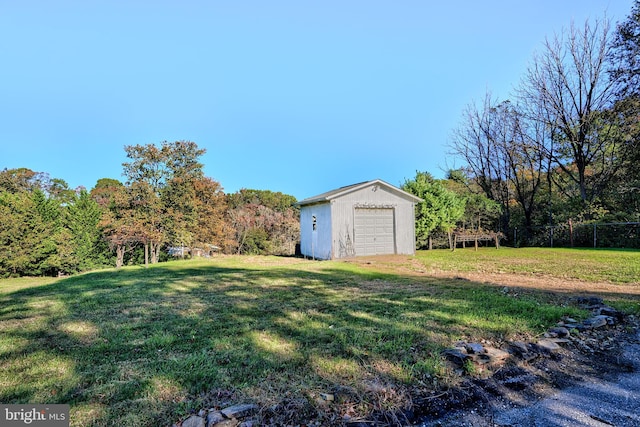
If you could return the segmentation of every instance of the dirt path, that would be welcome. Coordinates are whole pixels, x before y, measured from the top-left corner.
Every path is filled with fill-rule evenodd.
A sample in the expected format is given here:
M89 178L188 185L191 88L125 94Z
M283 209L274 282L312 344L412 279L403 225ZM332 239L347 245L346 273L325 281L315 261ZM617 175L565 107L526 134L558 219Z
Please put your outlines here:
M588 282L541 275L520 275L505 273L455 273L440 271L435 271L429 274L434 277L453 278L462 278L479 283L490 284L501 286L525 288L560 293L580 295L591 294L596 294L605 298L628 295L635 295L640 296L640 286L636 285L632 285L614 284L606 282Z
M398 255L391 255L387 256L363 257L346 261L357 264L371 265L380 270L409 276L428 277L448 279L462 279L483 284L504 287L514 287L526 289L572 295L594 294L604 298L616 299L628 296L640 297L640 277L638 283L630 284L622 284L607 282L593 282L542 274L526 274L500 273L488 271L478 272L466 272L443 270L428 267L415 258Z

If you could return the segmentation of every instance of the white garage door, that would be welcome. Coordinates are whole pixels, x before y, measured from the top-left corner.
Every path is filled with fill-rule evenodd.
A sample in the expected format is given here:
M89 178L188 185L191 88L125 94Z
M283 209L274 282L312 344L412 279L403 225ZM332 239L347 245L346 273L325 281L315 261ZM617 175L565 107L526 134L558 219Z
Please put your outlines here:
M394 210L390 208L355 208L355 234L354 238L356 256L369 255L391 254L395 254L394 223Z

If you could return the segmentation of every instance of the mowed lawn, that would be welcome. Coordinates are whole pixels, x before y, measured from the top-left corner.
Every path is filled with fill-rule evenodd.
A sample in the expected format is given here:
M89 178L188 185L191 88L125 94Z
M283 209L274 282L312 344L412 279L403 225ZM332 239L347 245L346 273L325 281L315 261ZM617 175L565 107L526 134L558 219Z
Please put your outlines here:
M489 247L476 252L471 248L464 250L458 249L454 252L441 250L433 251L420 251L417 256L427 266L453 271L500 273L510 273L526 275L544 275L561 279L572 279L584 281L605 282L610 282L614 284L640 284L640 250L617 249L519 248L503 248L499 250Z
M498 286L412 273L417 264L429 269L493 269L508 263L518 274L577 274L581 280L603 280L637 286L640 252L501 249L420 252L416 257L398 257L397 271L375 262L310 261L292 258L223 256L207 260L175 261L144 268L134 267L96 272L60 279L0 279L0 403L67 403L71 405L71 426L167 426L207 404L254 402L265 412L276 405L296 409L303 422L305 416L366 416L370 411L401 409L414 389L430 390L454 380L439 352L459 340L490 340L496 343L539 334L565 315L581 318L587 314L563 300L549 299L548 292L506 293ZM347 390L346 397L333 401L326 398ZM613 269L609 263L621 256L626 257ZM632 299L624 304L638 304Z

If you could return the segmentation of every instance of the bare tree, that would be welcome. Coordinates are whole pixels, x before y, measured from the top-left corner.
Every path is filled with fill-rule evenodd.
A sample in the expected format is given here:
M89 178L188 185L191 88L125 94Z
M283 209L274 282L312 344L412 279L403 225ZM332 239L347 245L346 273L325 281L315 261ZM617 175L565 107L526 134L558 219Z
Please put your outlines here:
M560 169L567 180L575 185L580 198L585 204L596 199L617 170L620 139L615 133L617 126L609 120L605 112L610 110L615 100L614 82L608 78L609 34L609 21L596 21L592 26L587 22L582 29L572 24L568 30L545 42L543 51L535 55L534 59L517 91L520 104L529 106L530 119L536 121L551 133L553 145L546 145L546 156Z
M503 206L507 206L510 195L508 184L510 169L503 164L505 160L500 150L500 146L497 142L500 131L497 110L493 105L497 103L491 99L491 94L487 93L480 108L474 103L469 104L463 113L463 117L460 126L454 130L451 146L453 154L462 158L466 163L470 174L488 198L500 202Z
M501 114L504 118L506 132L500 140L502 154L505 159L504 164L510 169L509 180L514 198L521 209L527 236L530 236L534 215L539 206L539 194L549 170L549 163L547 154L551 149L548 129L538 122L529 120L523 112L522 107L514 105L503 105Z
M491 95L487 94L480 108L473 104L466 109L461 126L455 131L452 143L453 152L464 159L472 177L488 198L500 203L503 208L503 229L507 228L511 213L511 205L515 201L522 211L526 228L530 229L534 212L538 206L537 196L548 168L544 149L549 141L547 130L537 122L528 120L519 106L508 101L498 102L491 100Z

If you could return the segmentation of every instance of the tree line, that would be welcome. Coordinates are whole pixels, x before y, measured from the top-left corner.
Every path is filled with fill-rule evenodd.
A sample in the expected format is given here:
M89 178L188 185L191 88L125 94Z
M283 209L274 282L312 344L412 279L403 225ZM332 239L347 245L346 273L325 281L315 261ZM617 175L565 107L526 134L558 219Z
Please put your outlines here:
M298 214L295 197L276 192L244 189L232 194L225 194L220 183L203 174L203 164L198 160L206 152L191 141L178 141L170 143L124 146L128 161L123 164L124 182L109 178L100 179L89 192L84 187L72 191L65 181L25 168L0 170L0 277L16 276L69 274L107 266L121 267L126 264L153 264L172 255L208 254L215 252L247 254L270 254L289 255L294 253L299 231Z
M541 50L534 55L526 72L508 100L496 100L489 91L480 102L471 102L465 110L459 126L454 130L450 146L452 153L463 161L463 166L455 172L470 194L480 194L500 206L494 221L494 227L510 236L509 230L516 228L523 231L519 244L536 244L536 228L570 221L640 221L640 170L637 166L640 159L640 65L640 1L636 0L627 19L614 27L606 18L571 26L545 41Z

